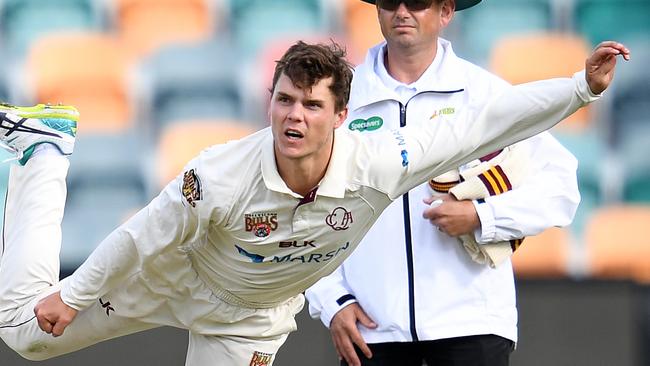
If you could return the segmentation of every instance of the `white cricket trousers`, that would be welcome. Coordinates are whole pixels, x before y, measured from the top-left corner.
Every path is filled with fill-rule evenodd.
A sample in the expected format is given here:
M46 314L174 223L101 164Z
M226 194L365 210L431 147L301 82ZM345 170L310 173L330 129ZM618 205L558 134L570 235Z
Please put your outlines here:
M75 351L105 340L166 325L189 330L189 344L185 366L222 366L271 365L279 348L296 326L294 317L302 308L305 299L301 294L272 309L250 309L231 305L217 298L200 280L191 267L189 259L177 250L163 255L164 270L154 273L143 271L135 273L118 289L113 289L103 296L92 306L79 312L62 336L56 338L41 331L36 321L33 309L39 300L59 289L59 255L61 244L61 227L66 195L65 178L70 164L64 156L38 155L31 158L25 166L11 165L6 203L0 262L0 336L6 344L22 356L31 360L42 360Z

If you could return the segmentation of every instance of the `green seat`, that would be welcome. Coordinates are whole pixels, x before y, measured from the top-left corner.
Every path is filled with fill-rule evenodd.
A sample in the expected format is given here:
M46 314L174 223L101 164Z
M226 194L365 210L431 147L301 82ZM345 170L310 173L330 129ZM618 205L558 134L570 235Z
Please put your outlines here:
M616 40L621 42L625 42L638 38L646 38L650 37L650 1L646 0L577 0L574 12L574 22L577 32L585 35L593 45L595 45L605 40Z
M3 35L5 46L8 54L13 57L20 58L34 41L41 36L61 31L90 30L101 28L101 20L98 15L99 9L93 0L4 0L0 9L0 29Z
M578 239L582 236L586 221L592 212L603 203L603 194L601 182L601 176L604 167L603 165L607 153L606 145L596 129L592 129L579 133L563 133L560 131L552 131L553 136L578 159L578 168L577 172L578 186L581 197L581 201L571 226L571 230Z
M254 57L263 45L270 40L287 36L296 35L302 36L327 31L325 12L319 0L231 0L231 29L234 40L242 49L246 57L250 58Z
M145 61L144 65L150 80L149 91L151 104L145 107L149 110L150 119L146 122L151 124L152 131L156 136L164 126L177 120L222 118L241 119L245 113L240 78L237 72L240 59L237 48L232 43L218 39L211 39L210 41L187 44L178 44L163 48Z
M456 13L456 20L459 24L460 36L454 46L456 51L460 56L480 65L486 65L490 51L496 41L505 35L533 33L550 30L553 26L551 2L547 0L490 0L482 3L476 7Z
M644 174L642 175L634 176L630 176L626 177L626 180L624 185L623 196L625 202L636 203L650 203L650 174Z
M650 142L648 138L650 135L650 115L646 114L643 120L639 120L637 124L629 126L623 138L618 147L619 156L624 169L623 201L633 203L650 203Z
M0 102L10 102L9 97L10 96L8 82L6 75L8 71L7 72L7 68L1 60L0 61Z
M153 195L147 194L145 174L142 169L146 149L134 132L120 134L85 134L77 139L74 152L70 157L70 167L67 178L68 193L62 225L61 269L65 273L71 273L109 233L144 205Z

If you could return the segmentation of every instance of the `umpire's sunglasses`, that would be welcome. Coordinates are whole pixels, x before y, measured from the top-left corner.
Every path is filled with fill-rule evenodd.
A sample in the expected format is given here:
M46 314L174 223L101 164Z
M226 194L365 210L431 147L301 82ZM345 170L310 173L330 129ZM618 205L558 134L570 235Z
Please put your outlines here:
M419 11L424 10L431 7L434 0L408 0L404 1L394 0L377 0L377 5L382 9L389 11L394 11L398 8L401 3L404 3L406 7L409 11Z

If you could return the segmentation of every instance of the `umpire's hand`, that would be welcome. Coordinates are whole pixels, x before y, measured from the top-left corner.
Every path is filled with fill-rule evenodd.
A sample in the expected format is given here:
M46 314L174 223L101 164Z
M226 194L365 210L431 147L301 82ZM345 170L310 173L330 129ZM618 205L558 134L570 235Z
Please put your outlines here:
M601 94L609 85L613 79L617 55L622 55L625 60L629 62L630 56L630 51L623 45L619 43L611 41L607 41L601 43L597 46L592 54L586 61L586 79L591 90L595 94Z
M60 291L52 294L44 298L38 302L34 309L35 314L40 328L45 332L54 336L57 337L63 334L65 329L73 320L77 316L77 311L64 303L61 298Z
M368 359L372 358L372 353L362 337L357 327L357 322L368 328L376 328L377 326L364 311L358 303L353 303L338 311L330 323L330 330L333 342L340 360L344 358L349 366L360 366L361 364L354 347L355 344Z

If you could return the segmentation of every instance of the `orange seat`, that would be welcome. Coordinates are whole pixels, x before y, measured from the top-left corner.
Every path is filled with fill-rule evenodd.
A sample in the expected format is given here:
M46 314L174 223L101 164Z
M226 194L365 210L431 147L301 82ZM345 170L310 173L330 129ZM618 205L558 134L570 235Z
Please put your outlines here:
M74 105L79 109L82 121L79 131L116 132L125 129L131 120L131 110L126 78L128 63L123 49L117 40L107 35L87 33L71 33L49 36L39 39L30 50L26 64L27 74L32 80L37 101L44 103L60 103Z
M554 227L546 230L538 235L525 238L522 244L515 252L512 258L513 266L516 276L520 278L540 277L547 278L554 278L567 276L567 267L569 251L569 234L567 229Z
M255 132L255 128L245 122L232 120L194 120L192 121L178 121L163 130L158 147L158 161L157 170L159 187L163 186L176 177L187 163L204 149L213 145L241 138Z
M517 84L544 79L559 77L570 77L577 71L584 69L586 59L590 53L590 48L586 40L579 36L559 33L540 33L538 34L506 37L497 42L491 52L490 65L492 71L512 84ZM570 131L581 131L587 126L591 118L589 108L582 108L558 125L559 128Z
M213 29L213 19L207 0L114 0L116 7L116 27L118 33L128 47L132 57L142 57L157 48L166 44L174 42L194 41L208 37Z
M375 6L358 0L346 0L344 13L345 15L345 33L349 41L350 48L349 53L349 58L353 63L358 64L362 62L368 49L383 41L384 40L377 17L377 11Z
M650 238L646 230L650 224L650 206L614 206L602 208L593 215L587 224L585 237L590 268L592 274L597 277L624 279L631 279L644 283L650 283Z

